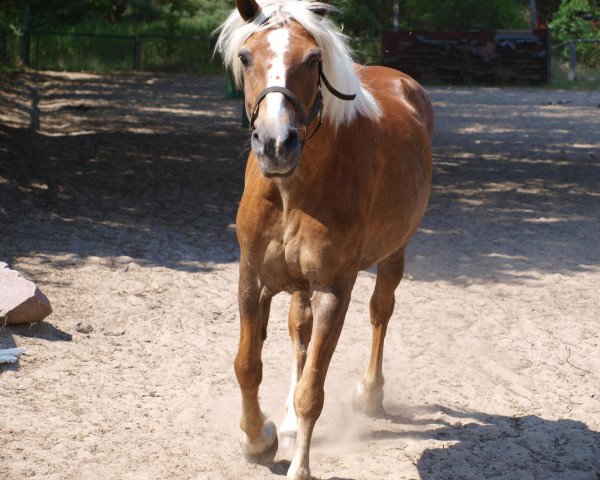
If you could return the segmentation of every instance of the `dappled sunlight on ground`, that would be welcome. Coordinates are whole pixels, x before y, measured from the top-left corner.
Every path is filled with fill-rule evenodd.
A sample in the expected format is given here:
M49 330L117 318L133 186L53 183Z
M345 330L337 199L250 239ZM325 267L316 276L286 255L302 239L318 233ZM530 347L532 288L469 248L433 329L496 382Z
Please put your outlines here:
M598 197L600 193L600 97L599 92L561 92L545 90L506 89L496 96L497 89L433 88L431 92L437 117L434 145L434 189L424 228L429 233L416 242L413 250L425 258L409 266L417 278L429 279L440 278L448 280L451 268L464 281L521 281L527 278L528 270L539 270L551 273L566 273L600 268L597 253L588 246L600 228ZM520 261L508 263L493 255L518 255ZM554 105L557 99L561 99L561 105Z
M289 465L291 451L281 448L272 466L247 465L240 456L239 393L232 367L238 336L236 210L242 192L247 132L240 129L241 101L225 100L225 78L213 77L44 73L0 76L0 258L36 281L50 299L55 312L42 324L0 329L0 348L27 347L16 366L0 366L0 479L12 480L25 478L111 480L157 478L222 480L283 478ZM360 273L327 381L325 407L315 432L311 455L313 471L322 479L396 479L451 480L465 478L592 480L600 473L600 356L599 351L600 231L600 93L520 89L430 87L436 113L433 193L425 221L409 248L406 275L396 293L396 308L388 329L384 362L386 414L374 419L358 416L351 408L352 390L366 368L370 346L369 300L375 283L374 268ZM277 423L283 418L291 358L287 321L288 296L275 296L263 358L262 409ZM83 334L79 323L93 328Z

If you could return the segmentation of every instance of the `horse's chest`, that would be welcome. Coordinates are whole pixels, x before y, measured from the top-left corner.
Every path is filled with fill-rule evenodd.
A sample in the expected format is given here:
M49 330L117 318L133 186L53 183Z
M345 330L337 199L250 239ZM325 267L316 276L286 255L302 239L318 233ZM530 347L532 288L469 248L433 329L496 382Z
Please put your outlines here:
M263 271L266 277L266 281L274 287L283 290L294 290L310 281L312 273L318 270L319 262L309 238L304 235L298 223L291 223L284 226L281 234L269 241L263 259Z

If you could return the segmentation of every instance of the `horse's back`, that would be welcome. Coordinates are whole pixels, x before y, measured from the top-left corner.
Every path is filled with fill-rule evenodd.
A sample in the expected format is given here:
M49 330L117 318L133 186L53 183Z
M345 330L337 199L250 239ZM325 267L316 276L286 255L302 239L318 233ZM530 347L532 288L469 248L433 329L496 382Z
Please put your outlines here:
M401 115L405 112L409 112L421 122L428 141L431 142L433 131L433 109L430 101L424 89L418 82L408 75L400 71L380 66L365 66L358 69L358 73L362 81L372 93L381 105L385 114L395 113Z
M363 83L379 103L383 114L378 120L361 122L360 127L369 132L373 142L369 162L372 166L370 208L365 230L365 238L361 266L367 266L404 247L416 231L423 217L428 202L431 185L431 140L433 132L433 110L426 92L414 79L404 73L384 67L358 67L358 73ZM357 158L356 162L364 162L366 158Z

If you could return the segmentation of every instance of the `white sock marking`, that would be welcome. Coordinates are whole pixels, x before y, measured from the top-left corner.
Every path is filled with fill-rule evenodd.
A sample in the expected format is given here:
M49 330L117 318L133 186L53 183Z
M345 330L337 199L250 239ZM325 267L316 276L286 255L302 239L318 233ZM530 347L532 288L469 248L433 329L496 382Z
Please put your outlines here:
M297 430L297 419L294 404L294 396L296 384L298 383L298 368L296 359L295 357L292 366L290 388L288 396L286 401L285 408L286 415L280 427L280 434L294 434Z

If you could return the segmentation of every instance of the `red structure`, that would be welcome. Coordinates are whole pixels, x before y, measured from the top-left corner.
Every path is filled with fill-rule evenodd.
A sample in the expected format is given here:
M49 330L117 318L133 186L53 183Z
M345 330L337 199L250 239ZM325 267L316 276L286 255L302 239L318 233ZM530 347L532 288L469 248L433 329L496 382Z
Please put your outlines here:
M420 81L427 83L520 83L543 84L550 80L550 45L549 30L478 30L458 32L442 32L402 30L384 32L382 37L383 57L383 65L402 70Z

